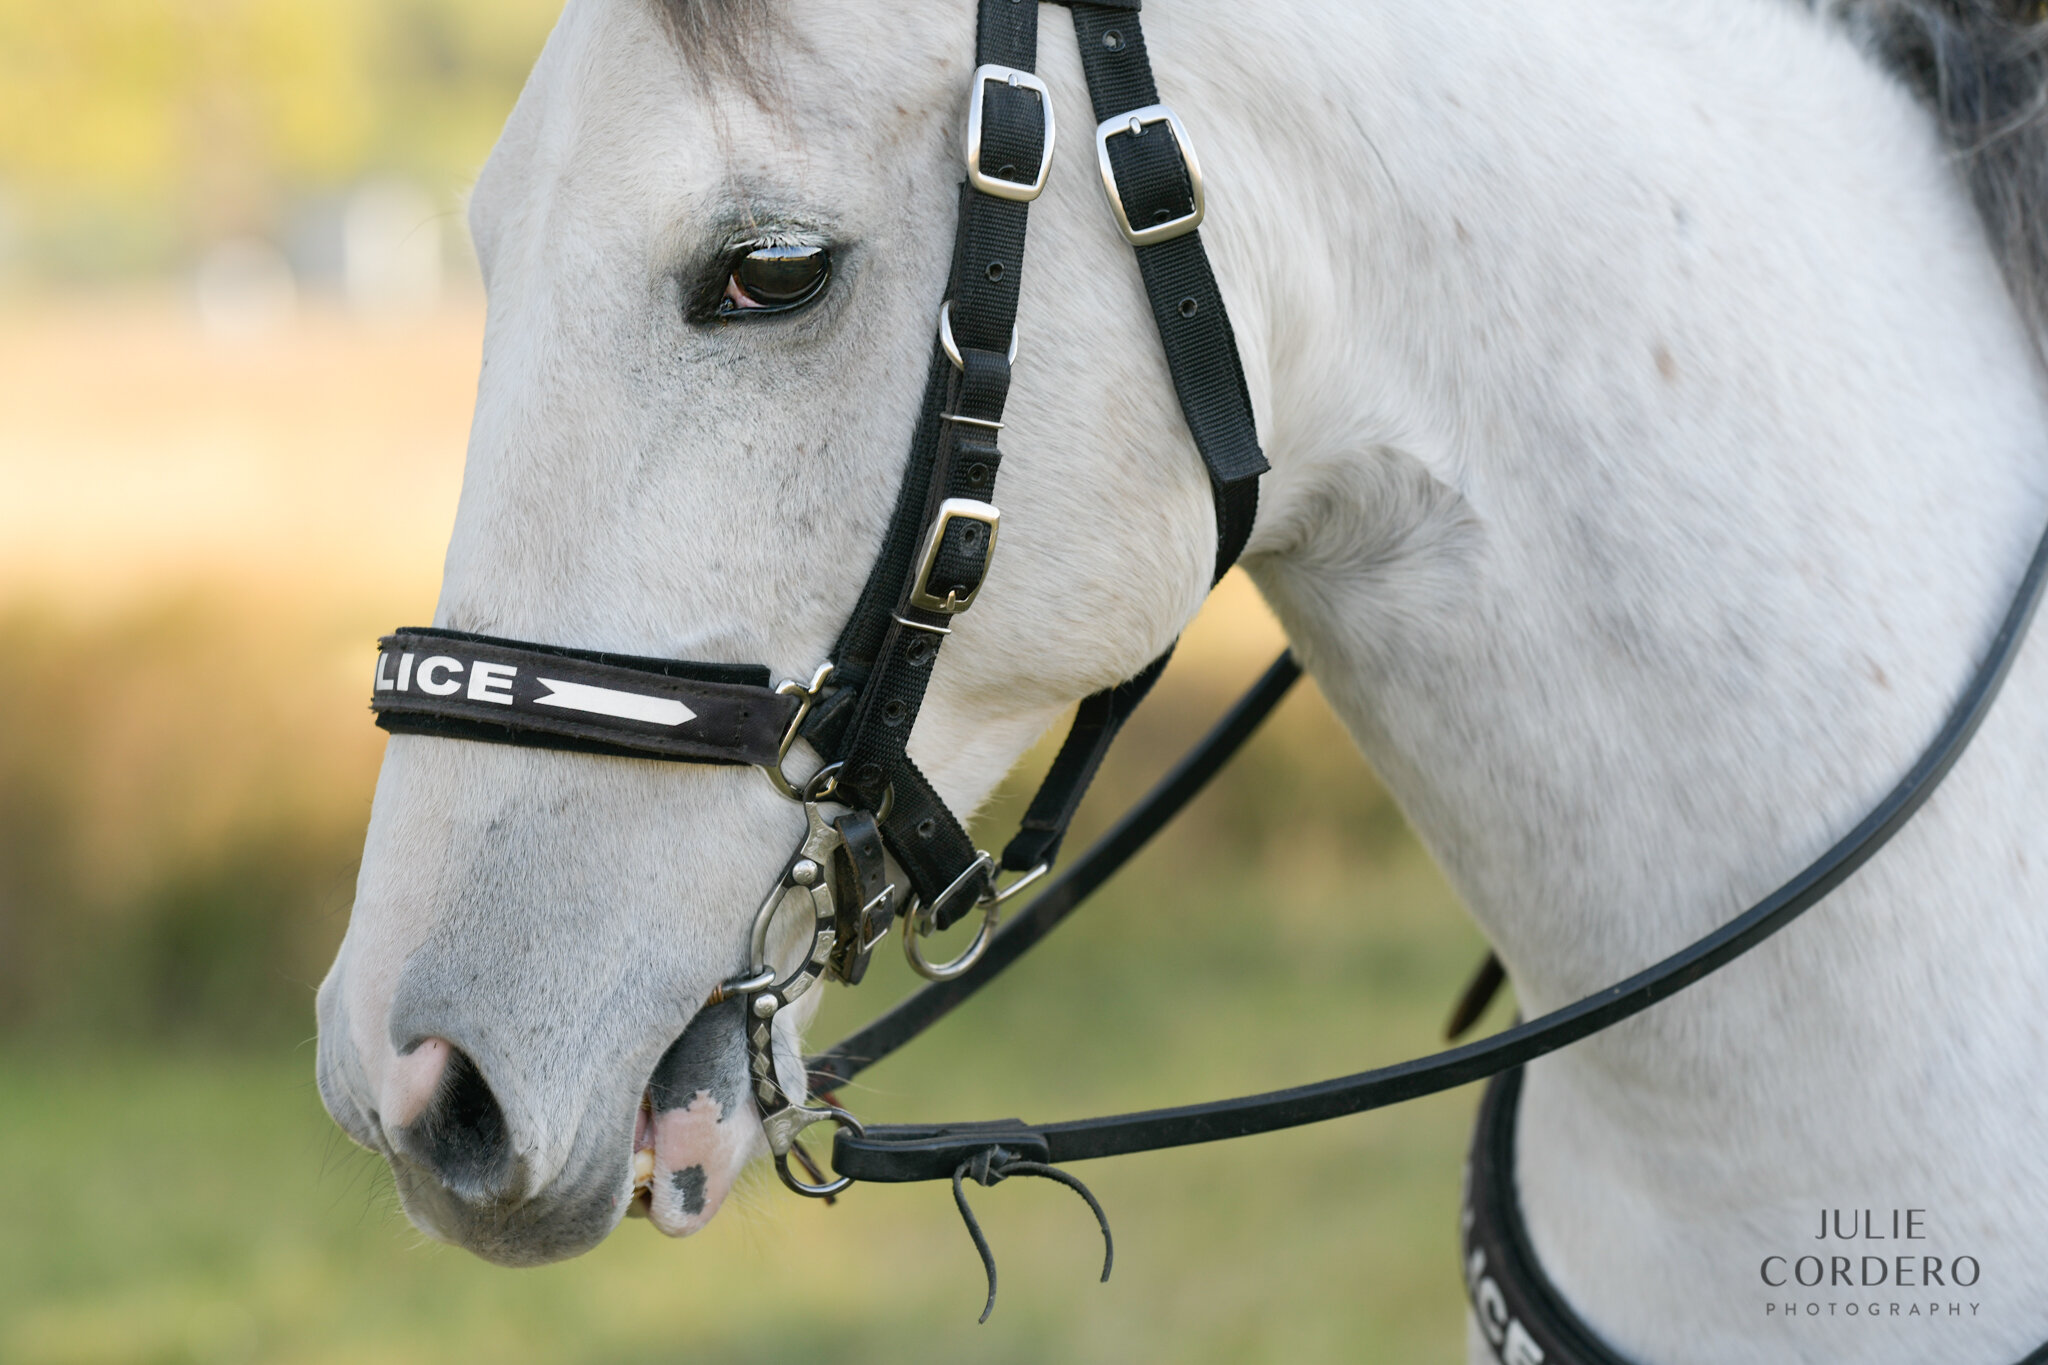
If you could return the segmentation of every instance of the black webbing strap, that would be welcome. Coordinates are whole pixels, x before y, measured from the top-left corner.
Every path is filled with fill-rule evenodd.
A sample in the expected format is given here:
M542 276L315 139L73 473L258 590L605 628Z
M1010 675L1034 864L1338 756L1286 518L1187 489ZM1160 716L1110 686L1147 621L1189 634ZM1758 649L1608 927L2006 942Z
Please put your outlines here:
M1172 656L1171 648L1133 678L1109 690L1091 695L1080 703L1070 731L1012 839L1006 846L1000 860L1005 871L1022 872L1053 863L1080 802L1121 728L1152 688Z
M1564 1298L1542 1268L1531 1243L1520 1205L1516 1180L1517 1118L1524 1072L1518 1067L1503 1071L1488 1083L1479 1109L1465 1173L1460 1247L1468 1300L1497 1365L1637 1365L1607 1346ZM2017 1365L2048 1365L2048 1343L2027 1354Z
M957 978L928 984L877 1019L824 1052L806 1059L814 1093L827 1093L909 1042L983 987L1049 933L1150 841L1215 775L1240 748L1302 675L1292 654L1284 652L1195 747L1108 831L1037 895L994 938L980 959Z
M702 763L759 764L775 762L780 738L796 712L796 699L771 691L766 667L687 662L533 644L465 632L407 627L381 639L370 702L379 726L389 731L622 756Z
M991 531L981 522L960 518L944 521L928 575L919 555L949 498L991 503L1002 457L997 440L1010 380L1009 358L1023 268L1028 204L963 185L945 315L958 363L938 343L905 486L883 550L835 657L858 679L858 697L836 750L842 799L882 812L882 835L939 928L955 922L990 888L992 876L961 825L905 753L952 614L918 604L954 591L962 600L978 589L990 563ZM982 167L1003 181L1030 182L1044 152L1047 112L1035 91L1000 81L983 81ZM1036 63L1037 4L981 0L977 32L977 63L1029 72Z
M1210 477L1216 511L1218 539L1215 576L1218 580L1240 555L1256 519L1259 477L1268 467L1258 442L1254 416L1232 328L1197 230L1134 249L1182 410ZM1071 9L1096 120L1102 124L1160 103L1136 8L1073 2ZM1178 218L1192 211L1195 190L1189 175L1191 149L1182 148L1170 123L1160 122L1108 137L1106 145L1119 194L1133 229Z
M1515 1186L1515 1123L1523 1070L1516 1066L1495 1076L1484 1093L1465 1172L1461 1246L1465 1283L1476 1320L1499 1365L1631 1365L1602 1342L1566 1302L1544 1274L1526 1235Z
M919 553L947 498L991 499L1000 459L996 438L1005 399L1027 220L1026 204L965 186L949 287L951 332L964 364L935 355L907 477L880 556L835 652L842 690L818 708L805 735L841 767L839 784L848 799L886 812L883 835L940 929L958 920L992 887L992 875L963 828L905 753L949 618L915 606ZM1231 328L1198 235L1190 232L1165 243L1137 247L1137 258L1187 422L1211 480L1218 532L1215 577L1220 578L1241 552L1256 516L1258 477L1266 468ZM1165 665L1164 655L1136 678L1083 701L1071 732L1001 863L1018 872L1049 862L1114 736ZM1133 3L1072 6L1097 118L1158 102ZM1175 217L1193 204L1190 166L1170 126L1151 123L1140 134L1109 139L1127 215ZM1044 150L1044 112L1034 91L1002 81L984 81L980 167L1006 181L1028 182ZM1037 14L1030 0L981 0L976 61L1029 72L1036 63ZM987 570L987 546L964 542L975 528L947 523L933 581L972 590Z
M1742 956L1819 902L1877 853L1928 799L1966 748L1999 691L2038 604L2048 567L2048 533L2043 533L1986 656L1931 743L1880 804L1803 871L1724 926L1629 978L1527 1023L1518 1023L1484 1040L1378 1069L1289 1089L1189 1106L1051 1124L1020 1126L1044 1139L1052 1161L1079 1160L1236 1137L1317 1122L1421 1097L1489 1077L1562 1048L1649 1008ZM948 1125L869 1126L860 1138L842 1131L835 1140L835 1166L842 1175L873 1182L948 1178L959 1162L979 1149L971 1135L950 1141Z

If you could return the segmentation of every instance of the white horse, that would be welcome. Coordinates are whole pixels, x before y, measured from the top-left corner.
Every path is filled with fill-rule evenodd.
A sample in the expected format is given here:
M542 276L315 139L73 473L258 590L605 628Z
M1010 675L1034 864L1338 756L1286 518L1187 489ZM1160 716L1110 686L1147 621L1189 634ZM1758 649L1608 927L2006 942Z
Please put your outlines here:
M1797 869L1862 815L1919 753L1982 654L2048 511L2048 403L2031 333L2024 200L1987 228L1942 125L1871 52L1911 29L1901 3L1820 16L1793 0L1383 0L1159 0L1144 13L1160 86L1199 142L1211 206L1203 232L1230 308L1271 468L1246 564L1316 679L1492 939L1531 1015L1620 978L1709 930ZM808 678L853 605L895 498L950 250L974 7L955 0L572 0L476 188L470 216L491 305L476 420L436 625L646 655L755 662ZM2037 640L1945 789L1882 855L1800 924L1689 994L1531 1067L1520 1117L1519 1187L1538 1258L1569 1301L1614 1349L1645 1361L2009 1362L2048 1335L2048 644ZM763 1140L743 1091L738 1020L684 1030L742 953L750 917L797 835L792 811L755 773L395 736L379 782L351 927L319 999L321 1093L350 1135L387 1156L419 1227L507 1264L572 1256L606 1236L651 1171L653 1222L678 1235L703 1223ZM1065 11L1045 7L1039 64L1068 137L1036 206L1008 419L1002 554L945 652L910 751L955 810L970 810L1065 706L1136 671L1174 639L1205 596L1213 514L1128 249L1109 223L1082 130L1093 125ZM1938 1323L1765 1306L1881 1296L1766 1287L1759 1263L1812 1248L1823 1209L1919 1209L1928 1248L1982 1265L1973 1289L1880 1297L1942 1301ZM768 242L827 247L832 282L806 310L724 324L704 320L737 251ZM2039 157L2031 123L1999 131Z

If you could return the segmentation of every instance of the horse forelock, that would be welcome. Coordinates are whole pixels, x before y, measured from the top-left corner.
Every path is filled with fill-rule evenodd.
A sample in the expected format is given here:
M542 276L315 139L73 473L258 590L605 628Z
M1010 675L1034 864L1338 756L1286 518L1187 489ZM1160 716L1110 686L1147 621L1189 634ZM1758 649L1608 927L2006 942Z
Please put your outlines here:
M727 79L758 101L766 103L771 85L771 68L767 59L777 19L775 0L651 0L683 59L701 77Z
M1931 110L1960 167L2015 298L2039 346L2048 341L2048 8L2039 0L1807 0L1847 23L1873 52Z

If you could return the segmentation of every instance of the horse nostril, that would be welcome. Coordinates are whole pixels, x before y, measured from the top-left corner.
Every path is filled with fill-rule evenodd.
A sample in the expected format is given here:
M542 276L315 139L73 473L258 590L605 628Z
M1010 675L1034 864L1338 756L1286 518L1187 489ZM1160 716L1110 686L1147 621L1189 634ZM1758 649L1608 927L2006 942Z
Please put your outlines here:
M451 1046L432 1097L414 1119L393 1133L394 1144L406 1158L431 1170L452 1193L471 1201L495 1200L507 1194L515 1169L504 1113L494 1093L469 1055Z

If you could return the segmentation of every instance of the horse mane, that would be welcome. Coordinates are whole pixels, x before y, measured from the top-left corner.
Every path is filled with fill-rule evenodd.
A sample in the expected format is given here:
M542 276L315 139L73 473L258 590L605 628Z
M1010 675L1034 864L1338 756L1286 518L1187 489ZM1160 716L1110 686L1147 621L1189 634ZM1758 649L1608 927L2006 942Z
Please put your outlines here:
M1930 110L1961 168L2010 288L2039 346L2048 343L2048 5L2041 0L1806 0L1843 19L1883 66L1899 77Z

